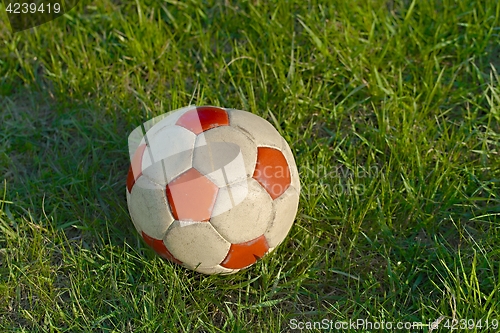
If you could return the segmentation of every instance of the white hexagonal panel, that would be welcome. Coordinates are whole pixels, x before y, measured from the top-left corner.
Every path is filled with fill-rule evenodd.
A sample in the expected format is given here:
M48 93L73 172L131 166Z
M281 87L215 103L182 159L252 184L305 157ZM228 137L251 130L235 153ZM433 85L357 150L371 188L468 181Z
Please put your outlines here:
M132 157L138 146L147 142L144 136L146 130L147 136L152 137L157 132L163 128L169 126L175 125L175 123L182 115L188 111L197 108L194 106L189 106L166 113L158 116L143 123L143 125L136 127L130 134L128 138L129 153Z
M165 188L150 181L145 177L141 176L136 181L129 196L127 196L130 214L138 232L142 231L151 237L158 239L162 239L167 229L172 223L174 219L169 209L167 202Z
M126 195L127 205L130 213L131 210L131 203L130 194L127 189L126 191ZM142 234L142 230L141 229L134 219L132 215L131 214L131 219L135 228L139 234Z
M216 198L214 207L212 208L211 217L212 218L227 212L239 204L246 199L248 194L249 188L247 179L244 180L238 183L234 183L218 189L217 198Z
M161 185L165 185L180 174L190 168L192 164L192 156L194 144L196 137L193 133L180 126L171 126L163 128L154 135L148 138L149 145L144 152L142 162L143 174L149 178L154 182Z
M191 267L184 264L184 266L185 266L191 269L204 274L211 274L209 275L215 274L219 274L224 275L229 274L233 274L239 271L239 269L229 269L218 265L211 267Z
M225 240L213 227L209 222L185 222L175 221L168 230L164 239L165 244L172 255L188 267L210 268L219 264L225 259L230 247L230 243Z
M256 115L249 112L233 109L229 109L228 112L230 122L230 126L238 129L250 137L257 146L265 146L280 149L282 144L281 136L274 126L272 125L266 120Z
M161 115L150 120L144 123L144 127L148 136L148 137L152 137L158 132L162 130L166 127L174 126L177 121L182 115L191 110L196 109L196 106L193 105L175 110L171 112Z
M218 197L217 197L210 222L219 233L228 241L232 243L241 243L249 241L260 236L265 232L274 216L274 211L271 197L255 179L250 178L235 186L231 186L219 189ZM245 192L246 192L246 197L240 200ZM236 199L241 202L235 204Z
M274 248L280 244L285 239L293 224L297 211L299 199L299 194L293 186L290 186L281 196L274 200L275 216L273 220L264 234L270 248Z
M256 163L257 155L257 148L253 142L244 134L237 130L229 126L221 126L204 132L198 135L196 139L193 155L193 167L208 178L214 182L217 186L222 187L228 184L239 182L252 175Z

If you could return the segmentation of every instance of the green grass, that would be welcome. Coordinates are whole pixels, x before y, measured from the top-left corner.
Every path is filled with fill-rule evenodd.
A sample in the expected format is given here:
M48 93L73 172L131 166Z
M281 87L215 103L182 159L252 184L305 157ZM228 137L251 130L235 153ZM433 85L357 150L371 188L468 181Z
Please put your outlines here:
M293 332L291 321L345 321L365 318L373 322L430 322L441 319L441 328L406 329L401 331L447 332L446 321L468 319L484 324L467 332L485 332L485 321L500 320L500 2L491 0L337 1L93 1L83 1L67 15L32 30L11 34L3 8L0 23L0 331L53 332ZM284 244L253 267L231 276L203 276L161 260L139 240L126 209L125 184L128 160L127 134L149 118L192 103L240 108L260 115L273 123L290 144L299 166L303 188L296 222ZM369 331L349 328L345 332Z

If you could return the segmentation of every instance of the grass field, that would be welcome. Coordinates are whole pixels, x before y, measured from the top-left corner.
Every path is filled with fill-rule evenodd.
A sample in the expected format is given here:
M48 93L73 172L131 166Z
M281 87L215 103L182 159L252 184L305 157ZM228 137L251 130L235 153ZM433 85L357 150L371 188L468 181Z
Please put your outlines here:
M12 34L2 4L0 22L0 332L261 332L337 331L334 323L365 319L372 323L422 322L423 328L402 328L401 332L449 332L451 324L468 332L495 332L500 319L500 2L492 0L354 1L219 1L175 0L83 1L67 15L34 29ZM129 162L127 138L130 131L151 117L190 104L239 108L258 114L273 123L290 144L296 157L303 188L296 222L284 244L250 269L228 276L202 276L160 259L139 239L126 209L125 182ZM350 326L341 332L386 332L391 330ZM332 320L332 329L306 328L305 324ZM438 329L428 325L438 319Z

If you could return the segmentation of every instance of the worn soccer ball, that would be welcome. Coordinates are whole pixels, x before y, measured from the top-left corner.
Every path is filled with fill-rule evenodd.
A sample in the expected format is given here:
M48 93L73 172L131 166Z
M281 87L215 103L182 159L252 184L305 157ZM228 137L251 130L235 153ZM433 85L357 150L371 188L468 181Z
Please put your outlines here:
M269 122L258 116L248 112L211 106L192 106L175 111L157 119L142 131L136 130L129 138L131 161L126 187L128 207L134 226L145 241L158 255L193 270L207 274L230 274L253 265L256 261L272 251L285 239L295 219L299 200L300 186L298 171L289 145Z

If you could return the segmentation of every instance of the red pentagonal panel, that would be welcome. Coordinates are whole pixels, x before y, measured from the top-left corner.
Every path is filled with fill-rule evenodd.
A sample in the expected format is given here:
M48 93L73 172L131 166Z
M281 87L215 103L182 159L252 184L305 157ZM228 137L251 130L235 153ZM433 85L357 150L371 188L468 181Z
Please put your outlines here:
M170 182L166 188L168 201L173 215L176 220L191 221L209 221L219 188L212 182L195 169L191 168Z
M209 129L220 126L225 126L229 125L229 119L227 114L225 110L221 108L210 106L203 106L186 112L177 120L176 124L185 128L191 131L197 135Z
M127 188L129 193L130 193L135 182L142 174L142 160L144 152L146 148L146 144L141 144L136 150L132 158L131 163L127 177Z
M243 243L235 244L231 244L228 254L224 260L220 265L223 267L231 269L241 269L251 265L255 263L259 259L264 256L269 249L265 236L263 234L257 238Z
M290 169L284 156L280 150L267 147L258 147L257 161L253 177L255 179L263 186L270 195L273 200L275 199L285 192L290 185L291 181Z
M169 252L164 243L163 240L156 239L152 237L149 236L143 232L142 231L142 236L145 241L157 254L166 259L176 263L178 264L182 264L182 262L178 260Z

